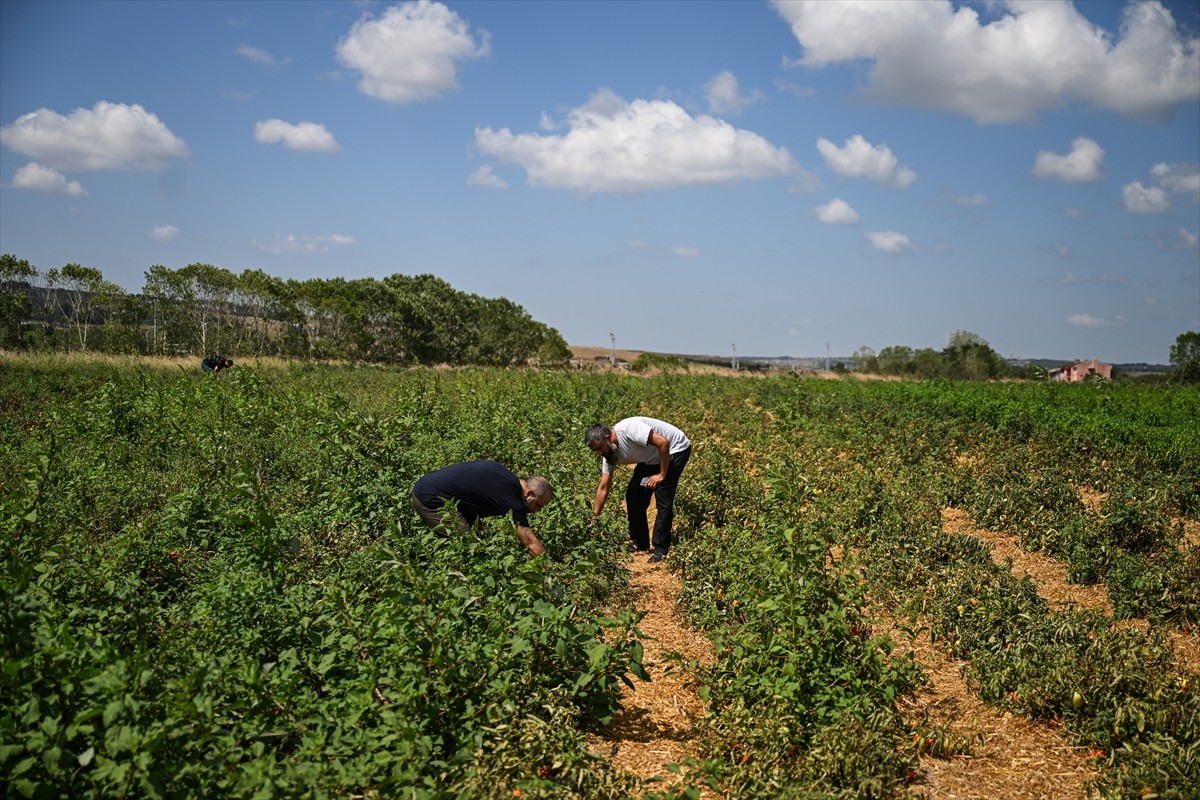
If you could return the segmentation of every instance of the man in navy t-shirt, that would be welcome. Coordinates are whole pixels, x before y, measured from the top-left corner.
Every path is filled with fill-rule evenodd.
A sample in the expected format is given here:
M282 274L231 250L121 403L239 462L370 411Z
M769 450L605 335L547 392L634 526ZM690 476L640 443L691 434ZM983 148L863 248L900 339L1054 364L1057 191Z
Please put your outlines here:
M553 492L548 480L540 476L521 478L494 460L479 460L452 465L425 475L413 486L412 501L414 509L426 524L438 531L465 533L480 517L505 516L511 512L519 541L535 556L544 553L545 548L529 527L528 516L550 502ZM454 504L453 510L446 507L449 500Z

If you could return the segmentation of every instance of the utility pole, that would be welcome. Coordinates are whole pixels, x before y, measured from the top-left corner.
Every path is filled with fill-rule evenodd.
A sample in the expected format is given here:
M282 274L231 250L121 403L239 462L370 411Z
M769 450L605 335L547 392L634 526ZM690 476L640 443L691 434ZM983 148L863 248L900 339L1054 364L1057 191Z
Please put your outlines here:
M615 334L610 331L611 348L612 346L610 357L610 364L613 369L617 368L616 367L615 342Z
M737 371L739 366L737 357L736 344L732 344L732 349L733 353L731 363L731 368L735 371Z

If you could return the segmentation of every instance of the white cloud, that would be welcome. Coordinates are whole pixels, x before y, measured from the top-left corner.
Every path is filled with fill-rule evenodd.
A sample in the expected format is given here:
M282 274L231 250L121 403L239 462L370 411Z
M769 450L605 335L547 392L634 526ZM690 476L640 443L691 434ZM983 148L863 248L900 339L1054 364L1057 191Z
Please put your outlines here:
M1067 319L1070 324L1081 327L1094 328L1110 327L1122 325L1126 322L1123 317L1118 315L1111 319L1106 319L1097 317L1084 313L1071 314Z
M1124 205L1127 211L1138 214L1149 214L1165 212L1169 207L1170 201L1166 191L1158 187L1146 187L1139 181L1135 180L1123 187L1122 193Z
M890 254L900 254L914 250L915 246L907 236L901 233L893 231L881 231L877 232L868 232L864 234L874 249Z
M109 170L126 169L157 170L173 158L186 158L189 154L186 144L166 127L157 116L138 105L126 105L100 101L91 110L80 108L67 117L45 108L21 116L11 125L0 129L0 143L15 151L61 170Z
M1059 155L1050 151L1040 151L1036 156L1033 174L1039 178L1057 180L1070 183L1091 182L1102 178L1102 166L1104 151L1095 141L1086 137L1078 137L1072 143L1072 150L1067 155Z
M1065 216L1076 219L1082 219L1088 216L1087 212L1077 208L1071 207L1063 207L1062 212Z
M172 239L180 232L177 227L170 225L155 226L149 234L152 239L165 242Z
M706 86L706 98L708 103L709 111L715 114L736 114L741 112L747 105L762 100L764 96L760 91L755 90L748 96L741 95L737 78L730 71L722 71L712 78Z
M294 235L280 236L276 234L271 244L264 245L255 240L252 241L253 245L262 252L277 255L283 254L292 255L306 255L321 252L328 252L330 244L339 245L350 245L356 243L353 238L339 234L311 236L298 236Z
M1176 193L1190 194L1195 202L1200 202L1200 163L1175 164L1159 163L1152 168L1151 174L1162 187Z
M886 145L873 146L858 134L847 139L844 147L840 148L825 138L818 138L817 148L823 157L827 166L837 174L845 176L866 178L886 186L905 188L916 182L918 174L906 166L900 166L897 159Z
M671 253L675 256L692 259L699 258L701 254L699 249L691 246L679 246L672 248Z
M17 170L12 179L12 187L36 191L48 194L72 196L87 196L87 192L78 181L68 181L64 175L55 169L31 162Z
M966 207L980 207L986 205L988 201L987 195L977 193L968 195L953 194L950 199L954 204Z
M802 175L803 171L785 148L774 146L763 137L707 115L693 117L675 103L667 100L636 100L628 103L610 90L602 88L583 106L570 110L565 121L567 132L562 135L514 134L508 129L475 128L475 147L484 154L526 169L530 185L572 189L586 193L615 192L633 193L656 189L729 183L740 180Z
M503 179L494 174L490 166L481 166L472 172L467 179L467 184L470 185L499 189L507 189L508 185Z
M281 63L286 63L286 61L277 61L272 54L262 49L246 45L242 45L235 49L235 53L253 62L269 65L275 65Z
M826 224L840 224L851 225L859 222L859 216L849 204L839 198L835 198L826 204L816 207L814 211L820 221Z
M1190 250L1194 250L1198 249L1198 241L1200 241L1198 234L1193 234L1181 226L1177 226L1177 232L1185 248Z
M362 73L358 86L363 93L392 103L403 104L426 99L458 90L457 63L465 59L478 59L490 53L490 35L481 30L478 43L465 21L445 5L427 0L418 0L390 7L378 18L363 16L338 43L336 50L339 63Z
M1129 3L1124 9L1119 37L1089 22L1070 2L1011 2L985 4L984 9L1003 12L985 24L972 4L953 5L949 0L839 0L772 0L804 51L800 63L812 69L845 62L872 61L865 94L878 101L962 113L984 124L1032 121L1040 111L1079 100L1127 115L1167 118L1176 105L1200 98L1200 38L1185 34L1159 1Z
M331 153L340 151L341 147L323 125L310 122L291 123L278 119L268 119L255 124L255 140L261 143L282 143L285 148L295 151Z
M1051 251L1060 257L1065 259L1070 257L1072 254L1070 247L1061 243L1055 243L1050 246Z

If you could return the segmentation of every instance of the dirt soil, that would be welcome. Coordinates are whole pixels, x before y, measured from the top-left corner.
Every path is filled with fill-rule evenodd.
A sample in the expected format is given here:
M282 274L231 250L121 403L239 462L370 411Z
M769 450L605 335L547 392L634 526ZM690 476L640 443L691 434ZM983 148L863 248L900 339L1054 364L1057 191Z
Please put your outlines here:
M681 589L679 578L667 568L667 562L649 564L646 554L638 553L630 557L630 607L647 612L638 628L645 634L643 663L651 678L649 684L635 679L635 689L625 688L622 694L622 708L609 727L600 734L588 737L592 751L610 756L614 767L634 774L643 779L659 778L664 782L651 785L659 788L678 782L679 776L665 769L665 764L680 763L687 757L696 755L692 746L693 725L704 712L704 705L682 671L673 669L675 662L667 657L668 653L679 653L683 659L710 665L714 660L711 642L702 634L687 627L676 610L676 599Z

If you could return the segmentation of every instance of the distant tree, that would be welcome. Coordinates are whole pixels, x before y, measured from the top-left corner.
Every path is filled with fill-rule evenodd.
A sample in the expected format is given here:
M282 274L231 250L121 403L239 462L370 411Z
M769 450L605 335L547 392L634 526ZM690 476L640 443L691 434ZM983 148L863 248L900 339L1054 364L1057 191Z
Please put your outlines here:
M688 371L688 365L677 356L646 352L641 352L630 365L630 370L639 373L644 372L649 369L656 368L665 373L669 372Z
M886 347L879 351L877 358L879 371L886 375L906 375L913 371L913 353L912 348L901 345Z
M879 362L874 349L868 346L860 346L852 355L858 371L868 373L879 373Z
M73 334L70 340L82 350L87 350L89 334L93 326L104 322L107 315L113 311L124 295L123 291L117 284L104 280L101 270L91 267L85 267L75 263L69 263L60 270L52 269L47 273L47 284L57 289L55 295L61 312L69 329Z
M941 352L930 348L920 348L913 352L913 369L916 375L923 379L931 379L945 375L945 360Z
M541 339L535 358L538 365L544 367L564 367L570 362L572 355L570 348L556 329L547 327Z
M27 260L19 259L10 254L2 254L0 258L0 347L19 347L22 343L21 324L32 315L32 302L26 289L30 281L37 276L37 271Z
M1172 380L1184 383L1200 382L1200 332L1188 331L1178 336L1175 343L1170 348L1170 362L1173 366Z
M161 265L153 265L145 274L143 298L151 324L150 333L151 337L150 352L158 354L176 354L192 352L193 328L192 320L193 292L190 280L181 271L173 270Z
M947 376L951 378L973 380L985 380L998 377L1004 373L1005 364L1002 358L977 334L966 331L956 331L951 337L943 353L946 362Z

